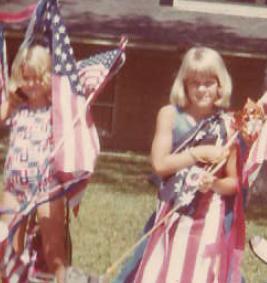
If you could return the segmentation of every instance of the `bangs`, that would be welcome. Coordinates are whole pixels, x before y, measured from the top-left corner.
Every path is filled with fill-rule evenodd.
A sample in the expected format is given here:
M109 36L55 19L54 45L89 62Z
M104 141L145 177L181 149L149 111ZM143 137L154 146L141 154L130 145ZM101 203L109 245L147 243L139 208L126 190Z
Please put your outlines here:
M185 73L185 78L183 79L186 79L198 76L214 77L218 77L219 72L220 74L220 69L217 63L216 65L213 60L207 60L207 57L206 60L202 60L200 59L189 62L188 63L186 67L185 65L185 70L184 75Z

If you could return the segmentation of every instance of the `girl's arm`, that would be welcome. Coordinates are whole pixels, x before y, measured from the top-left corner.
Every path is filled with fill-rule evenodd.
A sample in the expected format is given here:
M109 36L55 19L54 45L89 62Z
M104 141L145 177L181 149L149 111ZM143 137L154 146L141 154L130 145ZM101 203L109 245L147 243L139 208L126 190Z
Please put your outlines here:
M11 110L10 104L9 101L6 101L1 104L0 113L0 121L3 122L10 116L12 111Z
M179 170L190 165L194 164L195 160L189 152L183 152L175 154L171 154L172 146L172 131L174 123L175 115L175 110L173 106L169 105L160 109L157 117L155 135L152 143L151 156L151 160L152 166L155 171L158 175L163 177L175 173Z
M155 135L153 140L151 154L151 158L152 166L158 176L165 177L175 173L180 170L196 163L200 160L204 162L214 163L223 158L227 154L223 147L210 145L202 145L192 148L189 150L185 150L179 153L172 153L172 139L173 129L175 117L175 109L171 104L160 109L157 119Z
M17 107L23 103L23 99L19 97L16 93L10 92L9 95L8 100L7 100L1 104L0 113L0 121L3 122L8 118L9 118L15 109L17 109Z
M225 170L226 172L226 177L225 177L221 179L220 178L215 181L213 190L218 193L224 195L230 195L236 193L238 186L238 182L237 161L237 152L236 148L235 148L231 150L228 161L227 161Z

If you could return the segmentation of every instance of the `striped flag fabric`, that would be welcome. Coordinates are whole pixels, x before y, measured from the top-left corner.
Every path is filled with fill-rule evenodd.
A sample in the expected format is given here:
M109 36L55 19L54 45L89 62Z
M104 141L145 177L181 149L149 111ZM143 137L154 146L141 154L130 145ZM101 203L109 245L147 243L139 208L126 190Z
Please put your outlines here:
M35 4L31 4L33 5L29 5L25 8L20 11L16 12L4 12L0 11L0 23L10 24L19 23L29 19L29 17L30 19L35 8Z

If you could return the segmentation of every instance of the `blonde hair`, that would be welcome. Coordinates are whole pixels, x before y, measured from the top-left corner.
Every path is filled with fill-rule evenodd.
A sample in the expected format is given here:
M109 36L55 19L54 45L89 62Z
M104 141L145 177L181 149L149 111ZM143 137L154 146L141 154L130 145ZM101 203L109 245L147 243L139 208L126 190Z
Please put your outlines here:
M219 87L221 91L219 93L220 97L215 103L216 106L224 108L228 108L230 104L230 99L232 92L232 81L224 62L221 56L218 52L213 49L205 47L194 47L190 49L185 55L177 75L174 82L170 95L170 102L183 108L187 106L189 102L186 92L185 86L185 82L188 77L197 73L203 73L212 76L216 77L218 81Z
M51 87L51 81L52 61L51 56L48 49L43 46L39 45L34 45L34 46L20 50L18 52L14 60L11 71L11 76L9 86L9 90L14 92L22 85L24 84L25 80L23 74L23 69L25 65L26 65L33 69L37 80L43 82L44 87L48 92Z

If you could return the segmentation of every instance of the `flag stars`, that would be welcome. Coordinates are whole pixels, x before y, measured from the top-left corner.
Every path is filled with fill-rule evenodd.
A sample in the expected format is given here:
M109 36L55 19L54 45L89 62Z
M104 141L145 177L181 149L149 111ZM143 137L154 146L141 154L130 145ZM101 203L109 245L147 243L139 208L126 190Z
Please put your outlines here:
M51 18L51 13L49 12L48 11L46 16L47 20L50 20Z
M67 35L64 39L64 43L67 45L70 44L70 40L68 36Z
M81 84L77 84L76 89L77 92L82 92L82 88Z
M59 33L57 33L55 34L55 38L58 42L60 40L60 36Z
M55 72L57 73L61 71L61 65L57 64L55 67Z
M72 74L70 77L71 81L74 81L72 82L77 81L78 78L76 74Z
M60 56L62 53L61 47L57 47L55 51L55 54L58 56Z
M66 53L62 53L61 58L62 62L66 61L67 59L67 54Z
M69 48L69 54L72 55L73 55L73 49L71 48Z
M53 23L56 24L58 24L60 20L60 18L58 14L56 14L53 19Z
M66 67L66 71L69 72L72 70L72 65L69 63L67 63L65 69Z
M66 29L63 25L61 25L58 30L59 30L60 35L61 34L65 33Z

